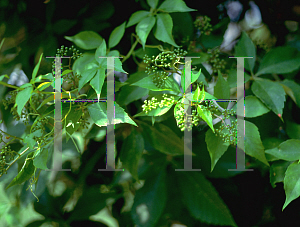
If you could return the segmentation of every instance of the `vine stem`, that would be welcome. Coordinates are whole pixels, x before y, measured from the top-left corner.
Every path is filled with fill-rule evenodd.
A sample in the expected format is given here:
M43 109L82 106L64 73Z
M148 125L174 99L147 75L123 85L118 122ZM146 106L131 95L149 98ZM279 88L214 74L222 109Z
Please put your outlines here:
M12 138L17 139L21 141L24 139L8 134L7 132L6 132L0 129L0 131L10 137L14 137Z
M30 148L28 146L24 151L17 155L19 155L19 156L9 164L5 171L5 174L9 169L16 161L20 159L23 154ZM0 175L0 177L2 177L3 173Z
M124 58L123 57L122 64L124 62L130 57L134 50L136 46L139 42L137 38L136 40L127 54Z

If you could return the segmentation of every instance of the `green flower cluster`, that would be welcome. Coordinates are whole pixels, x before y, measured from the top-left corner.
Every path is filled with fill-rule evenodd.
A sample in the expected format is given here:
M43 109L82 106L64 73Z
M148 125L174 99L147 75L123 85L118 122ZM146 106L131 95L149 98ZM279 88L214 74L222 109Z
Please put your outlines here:
M57 53L56 56L59 57L67 56L67 55L71 50L72 52L72 56L70 57L74 60L81 57L82 55L83 54L78 52L80 51L76 49L73 45L70 47L69 48L64 46L63 44L60 49L57 49Z
M47 94L39 93L33 93L31 97L31 101L30 104L32 105L29 105L29 111L30 113L34 113L35 111L35 109L37 109L42 101L45 99L46 95Z
M143 105L142 106L144 112L147 113L152 110L155 109L159 108L158 107L162 108L166 106L167 107L176 103L176 99L175 101L174 96L168 97L167 98L167 94L163 94L163 99L159 102L156 101L158 100L154 97L153 96L151 100L145 100Z
M214 73L217 73L219 69L220 71L224 70L226 65L226 61L224 59L220 59L219 57L220 51L220 49L218 48L214 49L209 49L208 52L209 53L211 54L211 59L210 57L209 62L212 66L212 69Z
M37 119L37 120L36 124L32 127L32 132L36 131L40 129L43 131L47 130L45 128L45 124L46 126L49 122L48 118L46 117L43 118Z
M207 16L198 16L194 22L194 24L195 28L199 30L206 35L210 35L212 31L212 25L210 23L211 19Z
M180 58L184 57L187 53L188 52L184 50L179 48L172 51L164 51L158 55L156 56L152 56L151 58L146 55L144 57L143 62L149 65L146 68L145 72L152 76L153 83L159 88L164 88L166 79L167 79L171 72L172 73L176 72L180 69L178 69L179 64L183 64L180 62Z
M216 134L222 138L224 142L228 142L233 145L236 145L238 141L237 134L237 119L233 120L231 120L232 116L236 116L236 112L233 110L229 110L225 109L222 113L223 116L222 123L219 128L215 129Z
M212 115L213 115L221 119L221 122L218 127L217 125L214 126L215 130L215 134L221 137L224 142L228 142L231 144L236 145L237 141L236 129L237 125L237 120L231 120L231 118L237 114L234 110L228 110L226 109L221 111L221 116L219 116L215 113L220 113L220 109L212 102L205 101L201 105L201 109L210 111ZM188 131L192 130L192 126L198 126L202 119L197 112L197 107L201 104L197 103L191 106L192 110L191 111L191 115L187 115L184 111L184 103L178 103L176 107L176 111L174 114L177 124L181 131L184 131L186 126Z
M184 131L185 129L185 123L187 123L187 129L188 131L192 130L193 125L194 126L198 126L199 122L201 119L198 113L197 112L197 106L201 104L191 105L191 115L187 115L184 111L184 105L182 102L179 106L179 107L175 114L175 117L177 124L181 131ZM201 109L207 108L206 106L202 105L201 105Z
M81 129L85 129L84 128L88 129L88 125L90 125L90 121L89 123L87 116L86 118L87 114L87 107L86 109L84 103L80 103L80 106L81 110L79 111L83 111L83 113L80 118L78 122L79 122L80 126Z
M14 119L18 121L22 118L25 125L29 123L28 113L27 115L26 111L26 107L25 109L24 107L21 113L21 117L17 112L17 106L13 106L10 111L12 114ZM16 98L17 95L19 91L17 90L13 90L15 91L10 91L4 99L3 102L3 104L5 108L5 110L8 109L9 105L11 104L15 104Z
M69 52L73 52L72 53L71 59L75 60L83 56L83 54L79 52L80 51L76 49L73 45L70 47L65 47L63 44L60 49L57 49L56 57L61 57L70 55L69 54ZM55 59L52 63L52 69L54 75L55 69Z
M0 175L2 175L7 172L6 171L7 162L9 162L13 160L16 153L16 152L11 149L10 145L5 145L7 146L2 147L0 151Z
M18 93L18 90L14 90L9 92L8 93L6 97L5 97L3 101L2 101L6 111L7 108L8 110L8 108L10 104L14 104L15 102L16 97Z

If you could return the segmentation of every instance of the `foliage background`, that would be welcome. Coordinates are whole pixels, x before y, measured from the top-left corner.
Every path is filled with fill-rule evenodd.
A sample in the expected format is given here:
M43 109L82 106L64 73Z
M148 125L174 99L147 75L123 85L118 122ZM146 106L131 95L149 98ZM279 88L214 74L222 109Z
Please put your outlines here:
M39 198L39 203L28 189L28 182L4 190L21 168L24 159L10 169L7 175L1 177L0 210L1 226L38 226L46 222L45 226L67 226L66 222L71 226L134 226L130 206L134 196L147 203L151 200L154 208L151 218L158 217L156 224L146 226L172 226L176 223L188 226L211 226L195 218L183 203L189 194L198 193L189 189L182 180L187 177L176 173L168 160L169 156L149 150L151 155L145 155L142 159L144 169L139 168L139 177L146 180L143 188L127 175L116 175L111 172L95 172L96 169L105 168L105 142L103 130L98 129L90 133L88 143L84 145L82 155L77 152L72 142L65 143L64 167L66 168L79 162L79 169L71 173L59 173L55 182L46 187L48 174L42 170L35 193ZM117 0L109 1L87 1L82 3L52 0L46 3L39 1L9 1L3 0L0 4L0 38L6 37L6 41L1 49L0 68L1 75L10 75L17 64L21 64L22 69L29 78L42 53L46 56L55 56L57 48L63 45L68 46L73 45L63 36L72 36L82 31L90 30L98 33L107 41L113 29L129 19L132 14L138 10L150 10L146 1L126 1L129 7L124 10L124 1ZM277 183L274 189L270 183L270 168L247 155L247 167L255 168L253 172L246 172L230 175L226 170L235 167L235 148L231 147L222 157L212 173L210 173L210 158L205 141L205 132L198 130L193 131L193 150L198 155L193 158L193 168L200 168L215 188L230 211L237 226L289 226L298 222L300 201L296 199L282 211L282 207L285 201L285 194L283 182ZM299 29L293 33L286 28L285 20L299 21L299 5L293 2L275 1L269 0L262 2L256 2L262 13L264 23L268 25L272 34L277 38L276 46L290 45L300 49ZM186 13L171 13L174 23L174 38L179 42L187 34L193 36L195 29L182 19L188 18L187 14L191 15L191 24L199 14L210 16L212 25L218 24L221 17L225 22L206 43L212 46L221 45L226 27L226 12L216 10L216 6L224 1L185 1L187 6L198 11ZM262 140L272 137L282 140L299 139L299 107L288 96L283 113L284 119L294 123L293 131L274 114L270 112L255 118L247 119L257 126ZM8 133L21 138L27 127L22 123L14 124L13 118L9 110L5 110L1 100L1 116L6 125ZM123 123L120 131L120 123L116 128L117 151L124 151L125 145L139 139L139 135L133 135L126 141L132 126ZM116 48L123 54L128 52L131 46L131 33L135 33L135 26L127 28L124 36ZM130 116L133 116L141 111L142 100L138 100L122 106ZM130 75L139 70L133 58L129 58L122 68ZM43 57L38 74L45 74L51 71L52 61ZM171 115L163 124L168 126L178 137L183 136ZM289 78L299 84L299 69L291 73L279 75L279 79L283 80ZM63 206L69 201L68 207L71 207L76 198L80 198L73 213L64 212ZM161 217L158 213L162 203L165 189L160 187L167 187L168 197ZM108 191L112 194L107 194L109 208L104 210L106 197L98 196L100 187L102 192ZM10 89L0 85L0 97L2 101ZM159 43L151 33L146 42L154 45ZM19 143L13 143L12 148L17 151L23 146ZM182 157L174 157L178 163L183 163ZM241 1L246 12L248 1ZM291 34L294 38L290 43L286 42ZM258 63L263 57L258 51ZM265 75L264 78L274 79L271 75ZM91 212L96 215L88 221ZM245 95L253 94L249 88ZM283 163L280 168L285 165L286 161L277 161ZM125 204L127 211L121 212ZM83 141L78 139L78 146ZM158 197L152 198L153 194Z

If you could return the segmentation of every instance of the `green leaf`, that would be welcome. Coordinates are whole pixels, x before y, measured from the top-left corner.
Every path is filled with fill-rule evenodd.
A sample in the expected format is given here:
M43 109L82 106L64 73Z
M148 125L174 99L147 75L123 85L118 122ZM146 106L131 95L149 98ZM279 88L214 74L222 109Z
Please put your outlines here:
M204 62L210 61L209 60L211 56L210 55L210 54L204 52L200 52L198 53L192 53L188 56L201 57L199 58L192 58L192 60L191 64L194 65L198 65Z
M275 148L267 149L266 148L265 153L267 160L272 162L273 161L279 160L281 159L273 155L274 154L279 153L278 147L273 147Z
M80 91L85 85L86 84L94 77L97 72L97 68L90 68L92 69L87 69L86 71L82 73L82 77L80 78L78 87L78 91Z
M21 115L22 110L29 99L30 99L31 95L33 89L31 85L30 87L28 87L18 93L16 97L16 101L15 106L17 106L17 111L18 115L22 116Z
M300 164L298 163L292 163L287 169L285 174L284 181L284 188L286 196L286 199L284 204L282 210L283 211L289 203L296 199L300 196Z
M51 86L52 82L43 82L45 83L41 83L36 89L37 90L42 91L48 87Z
M32 76L31 83L33 83L34 82L39 69L40 65L43 55L43 52L40 56L39 60L33 71Z
M124 22L124 23L114 29L110 35L109 40L109 48L112 48L116 46L120 41L124 35L125 31L125 26L126 22Z
M24 143L26 143L27 144L29 148L33 149L35 144L36 144L36 142L33 138L33 136L34 135L31 134L27 135L24 139Z
M132 14L130 18L129 19L127 26L126 26L127 28L133 25L138 23L148 16L151 13L148 11L141 10L139 11L138 11Z
M4 37L1 41L0 45L0 49L1 49L3 44L5 40L5 39Z
M269 112L271 110L268 108L255 96L249 95L251 96L246 96L245 98L245 117L249 117L250 118L260 116L264 114ZM243 102L244 100L244 99L242 99L237 102Z
M145 49L145 46L147 38L150 32L154 26L156 20L154 16L150 16L143 19L137 24L136 28L136 32L142 43L143 49Z
M280 74L289 73L299 69L300 65L300 56L299 52L295 48L287 46L280 46L282 47L278 47L274 48L267 53L262 60L257 73L256 72L256 76L258 76L264 74L272 74L270 73Z
M158 0L147 0L148 5L152 8L155 9L156 9L158 2Z
M118 198L115 193L101 193L99 187L95 186L91 187L88 187L84 190L82 195L79 199L75 206L73 211L70 214L70 218L69 216L68 221L81 220L88 220L91 215L95 215L96 214L104 208L107 204L106 205L106 200L110 198L113 198L117 200Z
M24 83L26 84L21 85L20 88L24 88L31 87L33 85L29 83Z
M55 81L54 80L52 73L48 73L44 75L41 75L37 76L34 82L37 83L41 82L41 81L46 79L51 81Z
M235 52L234 56L237 57L254 57L252 58L245 58L244 61L244 68L252 72L255 64L256 58L256 50L255 46L250 38L247 34L248 33L243 32L241 37L236 46L235 47Z
M39 129L35 131L30 135L32 135L36 137L40 137L44 134L43 133L42 129Z
M163 42L169 43L170 44L176 47L179 47L175 42L172 35L173 23L171 16L168 14L164 14L160 13L162 14L157 14L157 18L156 29L154 34L155 38Z
M187 91L185 90L191 85L185 86L185 67L182 71L181 80L181 87L183 88L183 92ZM201 69L196 73L195 74L192 70L191 73L191 84L193 83L200 77L201 73Z
M73 72L73 70L67 69L63 71L61 75L62 78L63 76L72 72Z
M132 86L126 85L122 87L116 98L117 104L118 102L120 106L127 105L132 102L136 100L140 99L145 96L149 93L149 90L147 89L135 86Z
M52 24L53 28L52 26L53 31L58 34L61 35L65 34L67 32L78 23L78 21L73 19L74 20L70 19L62 19L58 20L54 23Z
M114 70L120 72L128 74L127 72L123 70L122 65L122 63L120 59L119 58L115 58L114 61Z
M96 103L88 106L87 108L92 119L95 123L97 125L100 127L103 126L107 126L107 103L99 102L101 103ZM125 109L121 108L115 101L115 113L114 124L124 123L128 123L137 126L136 124L128 115L124 110Z
M209 86L207 82L203 73L201 72L200 76L198 77L197 82L201 82L204 84L202 85Z
M101 92L104 82L106 74L105 73L105 69L103 68L99 68L101 69L98 69L95 77L90 81L90 85L92 86L96 93L98 98L100 98Z
M290 139L283 142L279 145L277 149L275 148L268 150L266 150L266 153L270 154L276 157L276 158L288 161L293 161L300 160L300 140L296 139Z
M11 182L6 188L7 189L15 185L20 184L21 184L26 181L30 179L34 173L35 171L35 167L33 164L33 160L32 158L34 154L34 152L32 152L26 156L28 157L26 158L22 168L18 174Z
M107 64L107 60L106 58L102 58L102 57L106 57L106 43L104 39L103 41L100 45L96 50L95 55L95 60L101 65L105 64L105 69Z
M175 156L178 155L183 155L184 153L184 145L182 140L168 127L160 123L159 123L152 127L148 125L148 124L141 121L138 121L139 125L142 127L143 131L142 131L144 139L148 141L154 149L158 150L162 153Z
M205 92L205 100L218 100L216 97L207 92Z
M53 94L49 96L40 104L40 105L37 109L37 110L42 109L40 108L49 102L54 101L54 94ZM67 94L62 94L62 98L69 98L69 95Z
M122 162L122 166L129 171L136 181L137 179L138 181L138 165L143 153L144 149L144 140L142 135L133 127L131 127L131 132L129 135L125 140L122 146L120 158Z
M269 164L266 159L264 149L260 136L258 129L255 124L252 123L248 121L245 121L245 137L244 141L243 138L240 138L237 145L238 145L238 147L242 149L242 147L241 143L245 142L244 143L245 150L244 152L248 155L253 157L257 159L268 166L269 166Z
M201 172L176 172L179 186L182 192L182 200L188 209L191 215L198 220L209 224L227 226L237 226L228 208L216 190L210 182L205 178Z
M298 124L294 122L288 120L286 123L286 132L289 137L293 139L300 139L300 124Z
M285 141L276 137L267 137L269 138L265 138L262 142L265 149L271 149L277 147L283 142Z
M135 56L141 59L143 59L145 55L152 56L152 55L157 56L161 51L159 49L155 48L145 47L145 50L142 49L144 48L140 48L135 51L134 52Z
M262 79L264 80L255 80L251 88L252 92L270 109L277 115L280 114L282 115L282 113L284 106L285 98L285 94L284 90L280 84L266 79Z
M157 222L162 214L166 205L167 197L166 178L166 174L163 169L158 175L147 179L144 186L136 192L133 205L131 211L131 216L136 226L151 227L155 227Z
M164 90L169 90L174 92L178 94L179 93L181 93L180 88L178 84L172 76L169 76L165 81L165 85Z
M265 149L266 157L269 162L272 162L278 160L280 159L276 157L275 156L268 153L270 149L278 149L279 144L280 144L285 140L280 139L276 137L270 137L263 140L263 145Z
M284 80L280 82L278 82L282 85L284 85L291 89L291 93L290 93L285 90L286 92L293 100L297 105L299 108L300 106L300 85L295 82L295 81L287 79Z
M230 88L236 88L237 86L237 70L235 69L230 69L228 74L227 81L229 85ZM244 72L244 83L248 82L250 79L250 75L246 72Z
M170 13L177 12L185 12L196 11L198 10L192 9L188 7L187 6L183 0L167 0L163 2L158 9L163 11L164 12Z
M107 56L120 57L120 54L118 50L114 50L110 51L107 55Z
M220 136L216 136L213 132L212 130L207 130L206 134L205 135L205 141L207 145L207 148L209 152L211 160L211 172L212 172L215 166L218 161L222 156L228 148L230 144L229 143L225 143Z
M277 161L273 163L272 164L270 168L270 182L273 188L277 187L276 186L276 183L283 182L284 180L284 176L286 171L288 167L291 163L292 162L282 161Z
M170 89L163 89L156 87L156 86L153 82L152 77L154 76L147 76L142 79L138 81L131 84L131 86L136 86L148 89L153 91L157 91L168 90Z
M98 62L95 59L95 54L87 53L83 53L82 57L81 57L78 59L76 59L73 65L73 72L78 74L81 75L85 70L87 65L93 62Z
M124 82L115 81L115 92L119 91L121 87L123 87L124 85L128 85L126 84L128 83Z
M53 77L52 73L48 73L44 75L39 75L43 78L41 79L47 79L51 81L54 81L54 77Z
M103 40L103 38L98 34L92 31L84 31L72 36L65 36L65 40L66 39L74 43L79 47L86 50L96 49L100 45Z
M201 102L205 99L205 95L204 86L202 92L199 87L198 85L197 88L193 95L193 100L197 101L201 101Z
M7 79L11 78L7 75L1 75L0 77L0 81L1 81L5 78L9 78Z
M71 109L71 110L69 113L70 108L69 103L64 103L64 107L62 111L62 117L63 117L68 113L67 117L66 118L63 123L66 127L65 128L68 133L66 135L66 141L68 142L69 138L70 140L70 135L71 135L76 131L77 131L80 126L80 125L78 122L83 113L82 112L81 110L76 110L74 106L72 104Z
M133 84L139 81L144 78L148 77L148 76L147 72L146 74L145 71L140 71L136 72L132 74L131 73L127 81L126 82L126 83L131 84Z
M193 95L193 100L196 101L200 100L201 99L200 96L202 92L201 91L198 85L197 88ZM204 87L203 90L203 97L205 95L204 91Z
M43 148L42 149L41 151L40 148L34 156L33 163L35 167L41 169L45 170L49 168L47 166L48 154L48 150Z
M230 88L227 81L224 78L220 72L219 70L218 75L218 79L216 84L214 88L214 96L218 99L230 99ZM224 108L227 108L228 102L220 102L219 105Z
M202 119L207 123L214 133L214 130L215 132L212 121L212 116L210 110L209 110L203 106L202 107L198 106L197 107L197 112Z

